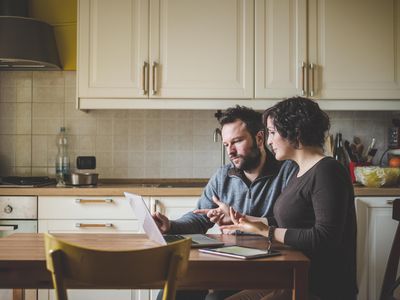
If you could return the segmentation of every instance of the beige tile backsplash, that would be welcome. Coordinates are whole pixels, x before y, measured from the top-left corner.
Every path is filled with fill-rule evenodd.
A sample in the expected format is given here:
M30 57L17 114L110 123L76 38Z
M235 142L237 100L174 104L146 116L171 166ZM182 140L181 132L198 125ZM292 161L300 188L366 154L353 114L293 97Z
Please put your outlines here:
M31 149L32 147L32 142L31 135L16 134L15 147L15 166L18 167L24 167L31 166L32 164L32 158L30 153L31 152L26 149Z
M69 137L69 151L72 167L74 167L77 155L95 155L97 159L97 170L102 178L156 178L160 177L179 178L208 178L220 164L220 144L213 142L212 136L217 123L214 117L214 111L170 110L103 110L84 112L75 109L76 84L76 73L71 71L63 72L43 71L41 72L0 72L0 175L19 175L23 176L38 175L54 175L54 162L57 151L56 142L56 135L61 126L65 126ZM377 139L377 145L380 149L378 157L387 144L387 129L394 112L329 112L332 123L331 132L341 131L347 140L358 134L365 143L374 135Z

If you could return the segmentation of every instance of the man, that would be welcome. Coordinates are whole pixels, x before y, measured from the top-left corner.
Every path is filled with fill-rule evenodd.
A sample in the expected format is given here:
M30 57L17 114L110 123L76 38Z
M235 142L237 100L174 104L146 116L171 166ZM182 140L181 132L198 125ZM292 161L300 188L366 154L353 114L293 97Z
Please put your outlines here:
M271 214L273 203L287 183L296 168L292 162L279 163L265 145L265 131L261 114L249 108L237 106L225 111L219 119L222 135L222 139L231 163L221 167L217 171L211 178L205 188L199 200L195 211L187 213L180 218L172 221L159 212L154 213L153 217L161 231L165 233L204 233L216 223L220 225L232 224L229 214L230 205L237 211L243 214L264 218ZM204 299L209 291L178 291L175 299ZM234 291L221 291L207 295L208 299L222 299L236 292ZM161 299L163 293L159 293L157 299Z
M188 212L179 219L172 221L159 212L152 214L162 233L204 233L216 223L220 225L230 224L229 205L242 214L266 218L272 211L272 207L275 200L285 186L296 167L292 162L279 163L265 146L265 131L261 114L249 108L237 106L224 111L219 119L222 135L222 140L230 159L231 163L221 167L211 178L206 186L194 212Z

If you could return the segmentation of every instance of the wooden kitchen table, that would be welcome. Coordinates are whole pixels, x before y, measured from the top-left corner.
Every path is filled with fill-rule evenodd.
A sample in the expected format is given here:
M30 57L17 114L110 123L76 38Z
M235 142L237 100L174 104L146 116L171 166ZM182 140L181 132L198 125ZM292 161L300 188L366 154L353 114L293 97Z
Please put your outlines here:
M226 290L283 288L293 290L293 299L306 300L308 295L308 277L309 259L303 254L277 243L274 248L281 250L283 255L274 257L245 260L238 259L202 253L192 248L190 255L188 270L183 280L179 282L179 288L188 289L222 289ZM46 269L43 234L27 233L19 233L0 239L0 288L52 288L51 275ZM156 244L148 240L145 235L133 234L54 234L64 240L89 247L113 250L141 249L156 246ZM228 244L236 244L263 249L268 245L264 237L252 236L213 235ZM160 288L160 286L152 286L134 286L131 288Z

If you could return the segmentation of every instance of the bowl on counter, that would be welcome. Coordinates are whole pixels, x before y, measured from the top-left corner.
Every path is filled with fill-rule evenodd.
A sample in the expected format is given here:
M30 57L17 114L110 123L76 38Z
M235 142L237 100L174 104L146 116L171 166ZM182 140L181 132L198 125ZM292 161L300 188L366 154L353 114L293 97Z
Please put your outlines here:
M394 186L398 185L400 176L400 168L385 168L374 166L366 166L362 167L355 167L355 175L356 181L368 187L373 187L375 188L385 186Z
M68 184L75 186L93 186L97 185L98 181L98 178L99 174L97 173L77 171L75 172L71 172L69 179L67 183Z

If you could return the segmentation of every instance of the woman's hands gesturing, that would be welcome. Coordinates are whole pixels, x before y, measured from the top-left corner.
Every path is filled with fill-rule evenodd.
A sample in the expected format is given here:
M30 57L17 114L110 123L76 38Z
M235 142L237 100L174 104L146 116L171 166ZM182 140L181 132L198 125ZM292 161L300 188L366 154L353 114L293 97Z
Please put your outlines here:
M258 234L266 236L268 236L268 230L269 226L262 222L257 220L252 220L244 215L241 214L237 212L236 212L231 206L229 210L230 214L230 217L233 223L233 225L227 225L221 226L219 227L223 230L238 230L244 232Z

